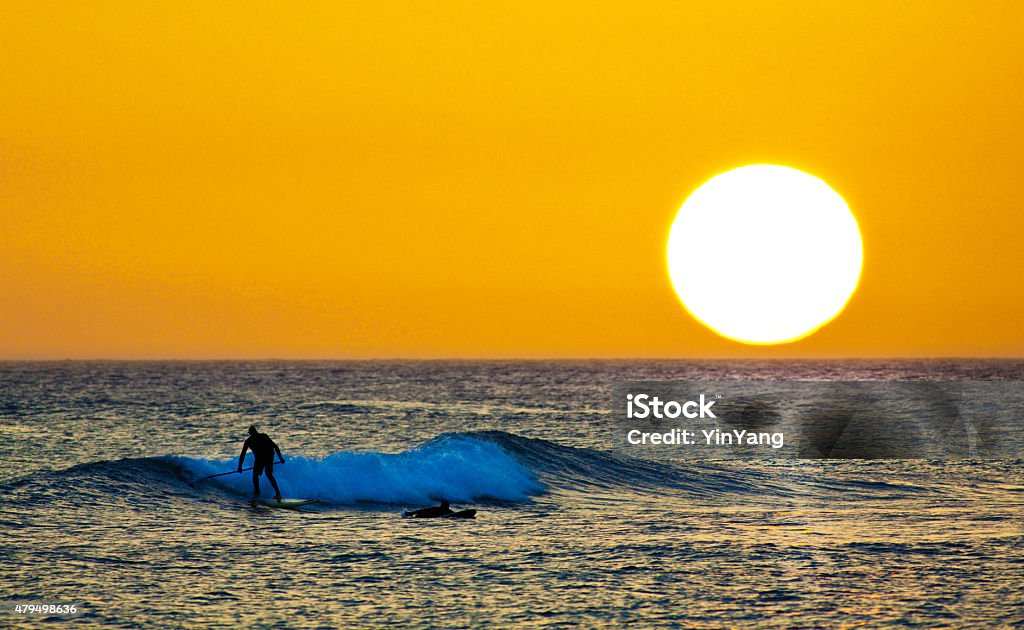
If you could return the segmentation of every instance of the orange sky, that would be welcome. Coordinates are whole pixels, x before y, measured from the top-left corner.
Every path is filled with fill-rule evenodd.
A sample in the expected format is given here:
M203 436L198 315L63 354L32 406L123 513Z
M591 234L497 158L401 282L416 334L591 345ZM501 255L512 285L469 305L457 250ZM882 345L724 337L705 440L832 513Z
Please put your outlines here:
M0 10L0 358L738 357L1024 356L1022 169L1024 158L1024 7L1018 2L787 2L589 3L553 8L547 3L205 2L6 2ZM845 197L858 219L866 248L861 285L842 315L812 337L778 347L747 346L720 338L688 317L670 288L664 257L668 229L683 199L710 176L736 166L762 162L790 165L819 176Z

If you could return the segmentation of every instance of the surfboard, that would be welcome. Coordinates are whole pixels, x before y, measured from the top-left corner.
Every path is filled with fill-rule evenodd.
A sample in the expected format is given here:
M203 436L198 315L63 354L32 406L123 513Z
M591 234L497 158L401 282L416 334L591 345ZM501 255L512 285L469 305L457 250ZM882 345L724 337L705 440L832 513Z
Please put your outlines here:
M320 500L308 499L283 499L279 501L259 499L255 501L270 507L288 509L294 509L302 506L320 503Z
M413 512L403 512L402 518L475 518L476 513L476 509L466 509L448 514L433 516L418 516Z

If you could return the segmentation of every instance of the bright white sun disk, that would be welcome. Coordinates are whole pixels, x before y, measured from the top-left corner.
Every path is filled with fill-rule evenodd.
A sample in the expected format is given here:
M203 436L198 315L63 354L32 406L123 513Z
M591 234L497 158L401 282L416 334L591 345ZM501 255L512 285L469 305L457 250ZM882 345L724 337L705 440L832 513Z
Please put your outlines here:
M855 218L842 198L820 179L791 168L772 165L752 165L728 171L709 180L688 198L677 215L668 240L668 266L672 283L681 301L694 317L722 336L746 343L769 344L792 341L809 335L841 312L857 285L862 265L862 241Z

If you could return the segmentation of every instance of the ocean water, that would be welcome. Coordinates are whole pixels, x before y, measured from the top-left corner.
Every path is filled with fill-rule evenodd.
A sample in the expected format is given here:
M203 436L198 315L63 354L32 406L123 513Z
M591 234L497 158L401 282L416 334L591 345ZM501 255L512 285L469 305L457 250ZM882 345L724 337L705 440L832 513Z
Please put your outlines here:
M644 627L1007 627L1024 625L1024 463L1019 459L742 460L682 461L619 446L608 401L617 382L665 380L848 380L1024 381L1024 363L999 361L701 362L435 362L81 362L0 364L0 596L0 627L35 627L47 620L75 627L602 627L634 623ZM249 423L274 437L288 461L275 470L284 495L322 501L299 512L251 504L248 472L188 485L203 476L233 470ZM479 510L476 520L400 519L401 511L443 499ZM14 613L13 602L77 603L77 617Z

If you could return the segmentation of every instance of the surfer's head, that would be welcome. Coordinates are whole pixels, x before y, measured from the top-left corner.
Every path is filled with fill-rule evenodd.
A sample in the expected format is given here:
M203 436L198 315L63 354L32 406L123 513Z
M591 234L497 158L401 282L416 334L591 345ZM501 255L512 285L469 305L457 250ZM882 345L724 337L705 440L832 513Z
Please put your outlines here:
M449 507L449 502L446 500L442 500L441 503L440 507L444 509L448 509Z
M256 425L252 425L248 428L248 432L250 436L255 436L258 432L255 426Z

